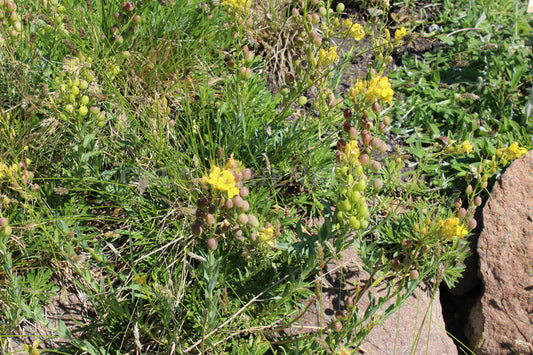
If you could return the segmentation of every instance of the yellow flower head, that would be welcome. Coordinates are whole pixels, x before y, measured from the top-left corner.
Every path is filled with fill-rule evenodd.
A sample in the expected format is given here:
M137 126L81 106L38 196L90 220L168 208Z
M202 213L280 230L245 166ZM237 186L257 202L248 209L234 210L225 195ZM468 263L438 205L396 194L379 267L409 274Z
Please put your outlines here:
M250 0L224 0L221 5L226 5L230 6L233 10L239 11L243 11L244 13L248 13L251 4Z
M359 24L356 23L354 24L351 19L347 19L343 21L342 25L345 30L344 34L351 37L357 41L359 41L364 38L365 34L363 27Z
M468 232L463 223L462 225L457 217L452 217L444 220L439 220L437 223L437 231L446 239L451 241L454 237L461 238L465 237L468 233Z
M274 239L274 231L273 227L264 227L259 230L258 236L260 241L267 244L272 247L276 246L275 245Z
M392 98L394 94L394 92L391 87L388 77L382 77L378 75L370 80L365 96L367 102L372 103L375 101L392 102Z
M520 147L517 142L514 142L507 148L498 149L496 152L496 156L500 158L503 162L503 166L511 162L516 159L520 158L524 154L528 156L529 155L527 149L523 147Z
M357 102L358 100L358 95L364 92L366 88L366 81L364 81L360 79L358 79L355 85L351 87L350 88L348 92L349 97L351 98L353 102Z
M219 166L214 166L208 176L204 176L202 179L202 183L205 185L209 185L216 190L227 193L228 198L232 198L239 193L239 189L235 186L235 179L234 175L232 171L228 169L221 170Z
M233 154L232 154L225 164L225 168L234 172L238 172L242 170L243 170L243 166L241 162L233 158Z
M337 47L332 47L327 51L322 48L319 50L318 57L318 65L322 67L323 68L325 68L334 63L338 56L337 51Z
M394 39L395 45L399 45L404 36L407 34L405 27L402 27L402 28L395 31Z
M471 143L467 140L464 141L464 142L459 145L455 148L455 153L459 155L460 154L469 154L473 151L473 147Z
M344 151L345 156L350 165L355 166L359 164L359 160L360 152L357 140L350 140L346 145Z
M363 94L364 99L369 103L373 103L376 101L387 102L391 103L394 93L393 89L391 87L388 77L381 77L381 75L376 75L369 81L358 79L355 85L350 88L348 92L349 97L351 98L353 102L357 102L359 94Z

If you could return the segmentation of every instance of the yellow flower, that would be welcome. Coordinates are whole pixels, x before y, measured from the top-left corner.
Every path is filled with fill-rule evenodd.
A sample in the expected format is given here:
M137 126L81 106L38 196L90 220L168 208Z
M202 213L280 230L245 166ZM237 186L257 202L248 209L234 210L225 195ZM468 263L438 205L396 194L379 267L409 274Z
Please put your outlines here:
M375 75L370 81L362 80L358 79L355 85L350 88L348 92L349 97L351 98L353 102L358 102L358 94L364 93L364 99L369 103L373 103L376 101L387 102L391 103L394 93L393 89L391 87L388 77L382 77L379 75Z
M402 28L395 31L394 40L395 44L398 45L399 45L402 39L407 33L407 32L405 28L406 27L402 27Z
M524 154L529 155L527 149L519 146L517 142L514 142L507 148L498 149L496 153L497 156L501 158L504 162L504 166L507 163L519 158Z
M247 13L250 7L250 0L224 0L221 5L227 5L236 10L241 10Z
M5 176L9 174L9 169L5 163L1 162L0 163L0 179L4 178Z
M511 158L513 159L517 159L521 157L521 156L525 154L528 156L528 152L526 148L520 147L519 146L517 142L515 142L511 144L511 145L508 149L508 153Z
M241 162L233 158L233 154L232 154L225 164L225 168L228 170L235 172L239 172L239 171L243 170L243 166Z
M319 65L324 68L330 65L336 60L338 56L337 51L337 47L332 47L327 51L322 48L319 50L318 57L318 65Z
M133 281L137 284L141 286L142 286L146 285L147 281L147 274L142 274L144 275L139 274L135 274L133 277Z
M452 217L444 220L439 220L437 223L437 229L440 234L445 238L451 241L454 237L461 238L465 237L468 233L468 232L463 223L462 225L457 217Z
M353 102L357 102L358 100L358 95L365 91L366 85L366 81L364 81L360 79L358 79L355 85L351 87L350 88L348 92L349 97L351 98Z
M355 24L350 20L352 19L347 19L343 21L342 25L345 30L345 35L349 36L356 40L357 41L359 41L364 38L365 34L363 27L359 24Z
M467 155L471 153L473 151L473 147L471 143L467 140L466 140L458 146L456 147L455 152L457 154L464 154L466 153Z
M391 102L394 92L391 87L388 77L382 77L378 75L372 78L368 84L368 87L365 96L367 102L372 103L377 100L378 101L387 102Z
M357 140L350 140L346 145L344 151L345 156L348 162L353 166L355 166L359 164L359 158L360 152Z
M340 355L351 355L352 353L351 351L344 347L340 348L337 354Z
M264 227L260 229L258 234L259 240L267 244L272 247L276 246L275 245L274 240L274 231L273 227Z
M226 192L230 199L239 193L239 189L235 185L235 178L233 173L229 169L221 170L217 165L211 169L209 176L205 176L202 178L202 182L204 185L209 184L215 189L222 192Z

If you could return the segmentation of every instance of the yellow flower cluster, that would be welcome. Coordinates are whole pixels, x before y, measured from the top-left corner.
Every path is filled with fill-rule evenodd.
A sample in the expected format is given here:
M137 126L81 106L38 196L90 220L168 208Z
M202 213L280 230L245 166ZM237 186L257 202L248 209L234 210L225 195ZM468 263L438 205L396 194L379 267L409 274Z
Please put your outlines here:
M504 165L506 162L510 162L521 157L523 154L529 155L527 149L519 146L517 142L513 142L508 148L497 149L496 156L500 158L504 161Z
M9 166L3 162L0 162L0 179L2 179L6 177L8 178L12 178L18 172L19 166L19 165L14 163L10 166Z
M395 45L399 45L404 36L407 34L405 27L401 27L403 28L398 29L395 31L394 40Z
M394 92L390 84L388 77L381 77L380 75L376 75L369 81L358 79L355 85L349 89L348 94L353 101L357 103L359 94L363 94L365 100L369 103L374 103L375 101L388 102L392 102L392 98L394 94Z
M327 51L322 48L319 50L318 57L318 66L325 68L334 63L334 61L338 58L337 47L332 47Z
M456 147L455 148L455 153L459 155L460 154L469 154L473 151L473 147L471 143L467 140L466 140Z
M204 176L202 179L202 183L204 186L209 185L216 190L227 193L229 199L233 198L235 195L239 194L239 190L236 186L235 178L234 174L231 169L225 168L223 171L219 166L214 166L208 176Z
M274 231L273 227L264 227L259 230L258 236L260 241L267 244L272 247L274 247L275 246L275 242Z
M468 233L468 232L463 223L462 225L457 217L452 217L444 220L439 220L437 223L437 229L440 234L445 238L451 241L454 237L461 238L465 237Z
M359 24L356 23L354 24L351 19L345 19L342 24L342 26L344 30L344 34L351 37L357 41L359 41L364 38L365 34L363 27Z
M247 13L249 10L251 4L251 0L224 0L221 5L226 5L230 6L233 10L240 11Z
M355 166L359 165L359 161L360 151L357 140L350 140L346 145L344 151L344 155L346 159L351 166Z

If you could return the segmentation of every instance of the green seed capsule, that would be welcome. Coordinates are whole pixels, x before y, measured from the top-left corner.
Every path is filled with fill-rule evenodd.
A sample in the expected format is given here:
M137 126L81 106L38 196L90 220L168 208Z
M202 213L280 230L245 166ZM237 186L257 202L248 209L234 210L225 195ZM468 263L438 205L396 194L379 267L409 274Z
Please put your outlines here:
M78 112L81 116L86 116L88 114L88 110L87 106L83 105L79 107Z
M339 208L342 211L347 211L351 210L351 204L349 200L347 198L340 203Z
M354 179L352 175L353 174L348 174L347 179L347 183L348 185L352 185L354 181Z
M360 192L356 190L352 190L349 195L350 199L353 204L357 204L360 203L361 199L361 195Z
M88 82L86 80L82 79L83 80L80 80L79 88L82 90L86 90L88 87Z
M358 230L360 227L360 221L354 216L350 216L349 221L350 226L355 230Z

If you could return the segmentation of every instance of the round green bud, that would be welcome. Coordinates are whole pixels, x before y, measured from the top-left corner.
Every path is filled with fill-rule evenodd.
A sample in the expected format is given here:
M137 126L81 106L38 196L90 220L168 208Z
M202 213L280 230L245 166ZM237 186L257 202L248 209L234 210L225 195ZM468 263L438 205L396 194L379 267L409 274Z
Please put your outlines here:
M13 23L13 28L16 30L14 31L21 32L22 30L22 23L19 21L17 21Z
M84 105L88 105L89 103L89 97L87 95L83 95L80 101L81 104Z
M300 96L298 99L298 105L303 106L307 103L307 98L304 96Z
M83 105L81 105L78 110L78 113L82 116L86 116L88 114L88 110L87 106Z
M89 84L88 83L86 80L82 79L81 79L79 84L79 88L82 90L86 90L87 89Z
M73 113L74 111L74 106L71 104L67 104L65 107L65 111L69 113Z
M14 24L16 22L20 20L20 18L17 12L14 11L9 14L8 21L10 24Z
M340 13L344 11L345 9L345 5L342 3L338 3L336 7L336 11Z
M349 196L352 203L356 204L360 202L361 198L361 195L359 191L354 189L350 192L350 194Z
M339 209L342 211L350 211L351 209L351 204L349 200L350 199L344 199L339 205Z
M7 225L2 228L2 234L5 236L10 236L12 232L12 227L8 225Z
M358 230L360 227L360 221L354 216L350 216L349 221L350 226L355 230Z
M358 182L353 185L353 188L357 191L363 191L365 189L366 185L366 180L360 179Z

